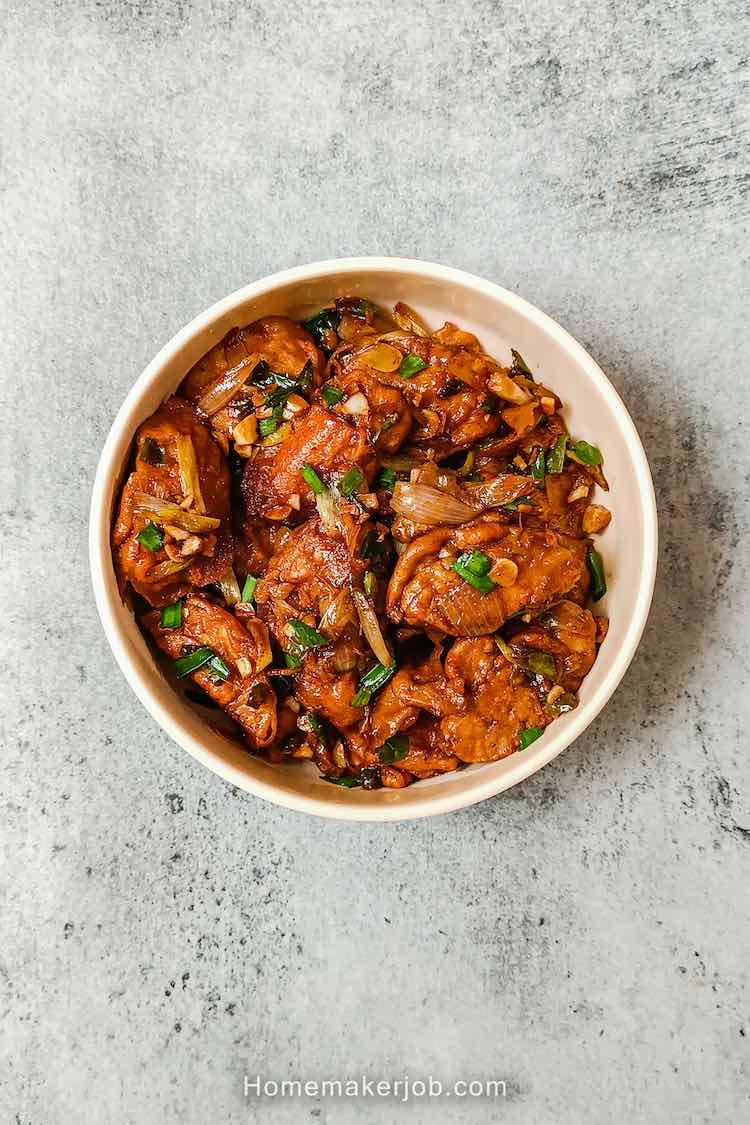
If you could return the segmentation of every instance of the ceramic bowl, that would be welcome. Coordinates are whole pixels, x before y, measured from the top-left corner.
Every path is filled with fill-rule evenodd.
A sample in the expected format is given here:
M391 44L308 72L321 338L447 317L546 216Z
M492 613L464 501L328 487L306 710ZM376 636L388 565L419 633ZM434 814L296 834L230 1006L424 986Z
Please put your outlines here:
M446 813L492 797L528 778L567 748L598 715L620 682L634 654L646 621L653 592L657 551L657 518L652 480L640 439L623 402L592 357L557 323L523 299L493 283L452 268L422 261L374 257L325 261L287 270L247 285L198 315L163 347L137 379L115 419L101 455L93 490L90 520L90 563L97 606L108 641L125 677L149 713L177 743L208 768L243 790L291 809L325 817L363 821L407 819ZM272 313L301 318L344 293L366 296L389 308L399 299L412 306L435 328L448 319L477 334L485 350L504 361L511 345L520 351L533 370L561 396L568 429L602 448L610 490L605 502L613 514L612 522L597 542L605 561L610 591L596 609L610 617L610 627L595 664L583 684L578 708L555 721L531 747L497 762L474 765L397 790L341 789L320 779L312 763L269 764L251 755L229 736L209 725L211 714L185 699L157 662L118 592L109 545L113 507L135 429L176 389L189 368L233 327Z

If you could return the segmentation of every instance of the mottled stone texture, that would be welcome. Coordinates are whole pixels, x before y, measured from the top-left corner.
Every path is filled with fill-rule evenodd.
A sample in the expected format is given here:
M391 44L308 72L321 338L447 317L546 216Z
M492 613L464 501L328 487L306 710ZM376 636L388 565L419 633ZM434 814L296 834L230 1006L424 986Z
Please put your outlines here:
M610 1123L737 1122L747 1115L748 766L747 609L748 452L747 409L748 28L746 3L666 0L432 0L360 4L285 1L1 0L0 81L4 122L1 159L2 377L3 803L1 1119L19 1125L299 1122ZM655 475L663 536L655 605L639 655L606 712L565 756L513 792L449 818L392 826L345 826L292 815L229 789L170 742L137 703L114 664L95 614L86 567L87 505L97 454L118 405L143 365L177 328L218 297L274 269L314 259L369 251L437 259L493 278L548 310L588 346L622 393L640 428ZM243 1098L242 1075L323 1077L363 1071L373 1076L504 1077L508 1099L401 1106L321 1100L259 1103Z

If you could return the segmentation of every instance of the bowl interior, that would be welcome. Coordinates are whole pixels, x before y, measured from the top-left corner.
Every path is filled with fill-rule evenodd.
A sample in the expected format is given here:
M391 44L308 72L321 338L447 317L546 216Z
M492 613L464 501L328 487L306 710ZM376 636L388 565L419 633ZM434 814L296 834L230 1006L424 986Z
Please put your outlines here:
M568 334L538 310L496 286L447 268L390 259L327 263L289 272L241 290L198 318L163 349L137 382L116 420L102 456L92 506L91 550L94 584L102 621L120 665L145 706L171 735L203 763L238 786L285 805L321 815L355 819L399 819L448 811L497 793L536 771L564 749L596 715L623 675L634 651L648 612L655 568L655 511L650 476L639 439L622 403L593 360ZM538 377L556 391L565 403L563 415L572 434L602 447L611 492L594 497L612 510L613 521L598 541L608 575L609 592L595 609L611 617L609 632L593 668L582 685L579 708L557 720L532 747L498 762L473 766L395 791L343 790L321 780L312 764L270 765L250 755L216 726L216 714L188 702L154 659L131 614L118 594L108 545L112 508L134 430L178 385L190 366L231 328L273 312L299 318L342 294L364 295L389 308L399 299L413 306L435 328L448 319L477 334L486 350L504 362L512 345L520 351Z

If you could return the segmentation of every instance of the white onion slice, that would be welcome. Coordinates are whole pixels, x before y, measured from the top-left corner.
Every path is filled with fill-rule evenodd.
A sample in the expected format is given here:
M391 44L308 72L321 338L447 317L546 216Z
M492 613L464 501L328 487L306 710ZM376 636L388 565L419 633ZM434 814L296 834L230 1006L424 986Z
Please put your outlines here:
M173 503L167 502L150 495L139 492L134 496L136 512L160 521L165 521L191 532L201 532L215 529L220 526L220 519L185 510Z
M393 319L400 328L406 331L422 337L430 336L430 332L426 325L411 307L402 302L398 302L393 309Z
M185 497L192 495L196 512L205 515L206 509L201 490L197 460L193 443L189 435L178 434L176 438L176 446L181 486Z
M429 526L446 525L457 525L476 517L476 509L449 494L428 486L409 482L397 482L391 501L392 510L416 523Z
M501 398L517 405L523 405L531 401L532 396L517 384L503 371L499 369L488 378L488 387Z
M336 507L334 497L328 488L323 492L315 495L315 499L316 507L325 531L328 535L337 532Z
M369 404L367 399L363 393L359 392L353 395L341 404L341 410L351 415L363 415L369 413Z
M378 661L385 667L391 666L393 658L383 636L377 617L367 598L361 591L353 590L352 596L359 618L363 633Z
M216 413L233 398L241 386L247 382L262 357L254 353L242 358L239 363L225 372L221 376L198 401L197 406L210 416Z
M241 601L241 593L238 581L233 569L230 565L226 572L222 577L219 582L223 597L229 606L233 606L237 604Z

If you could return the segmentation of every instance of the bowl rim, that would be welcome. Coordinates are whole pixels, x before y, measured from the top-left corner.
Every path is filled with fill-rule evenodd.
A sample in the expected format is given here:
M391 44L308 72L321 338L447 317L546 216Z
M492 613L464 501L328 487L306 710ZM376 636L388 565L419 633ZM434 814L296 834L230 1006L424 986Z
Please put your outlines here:
M374 256L326 259L279 271L243 286L211 305L178 331L149 362L131 388L114 419L99 458L91 497L89 527L89 562L96 605L107 640L123 675L147 711L176 743L219 776L243 790L285 808L330 819L366 822L400 821L445 814L477 803L512 787L541 769L566 749L597 717L620 683L636 651L648 617L655 583L658 547L657 507L650 469L639 434L619 394L593 358L577 340L548 315L523 298L493 282L457 268L418 259ZM556 340L598 388L625 436L636 477L643 525L644 551L635 607L624 639L594 697L575 711L566 728L534 750L513 756L513 765L499 777L484 777L479 769L472 786L459 792L442 794L433 788L416 797L411 786L409 804L388 803L378 806L334 802L286 791L259 777L250 777L192 735L177 716L182 706L171 708L157 698L136 663L118 617L115 601L108 592L107 573L113 571L110 544L111 524L111 481L119 474L123 434L131 441L142 397L163 368L188 342L235 308L286 285L339 274L365 272L397 272L476 290L507 305Z

